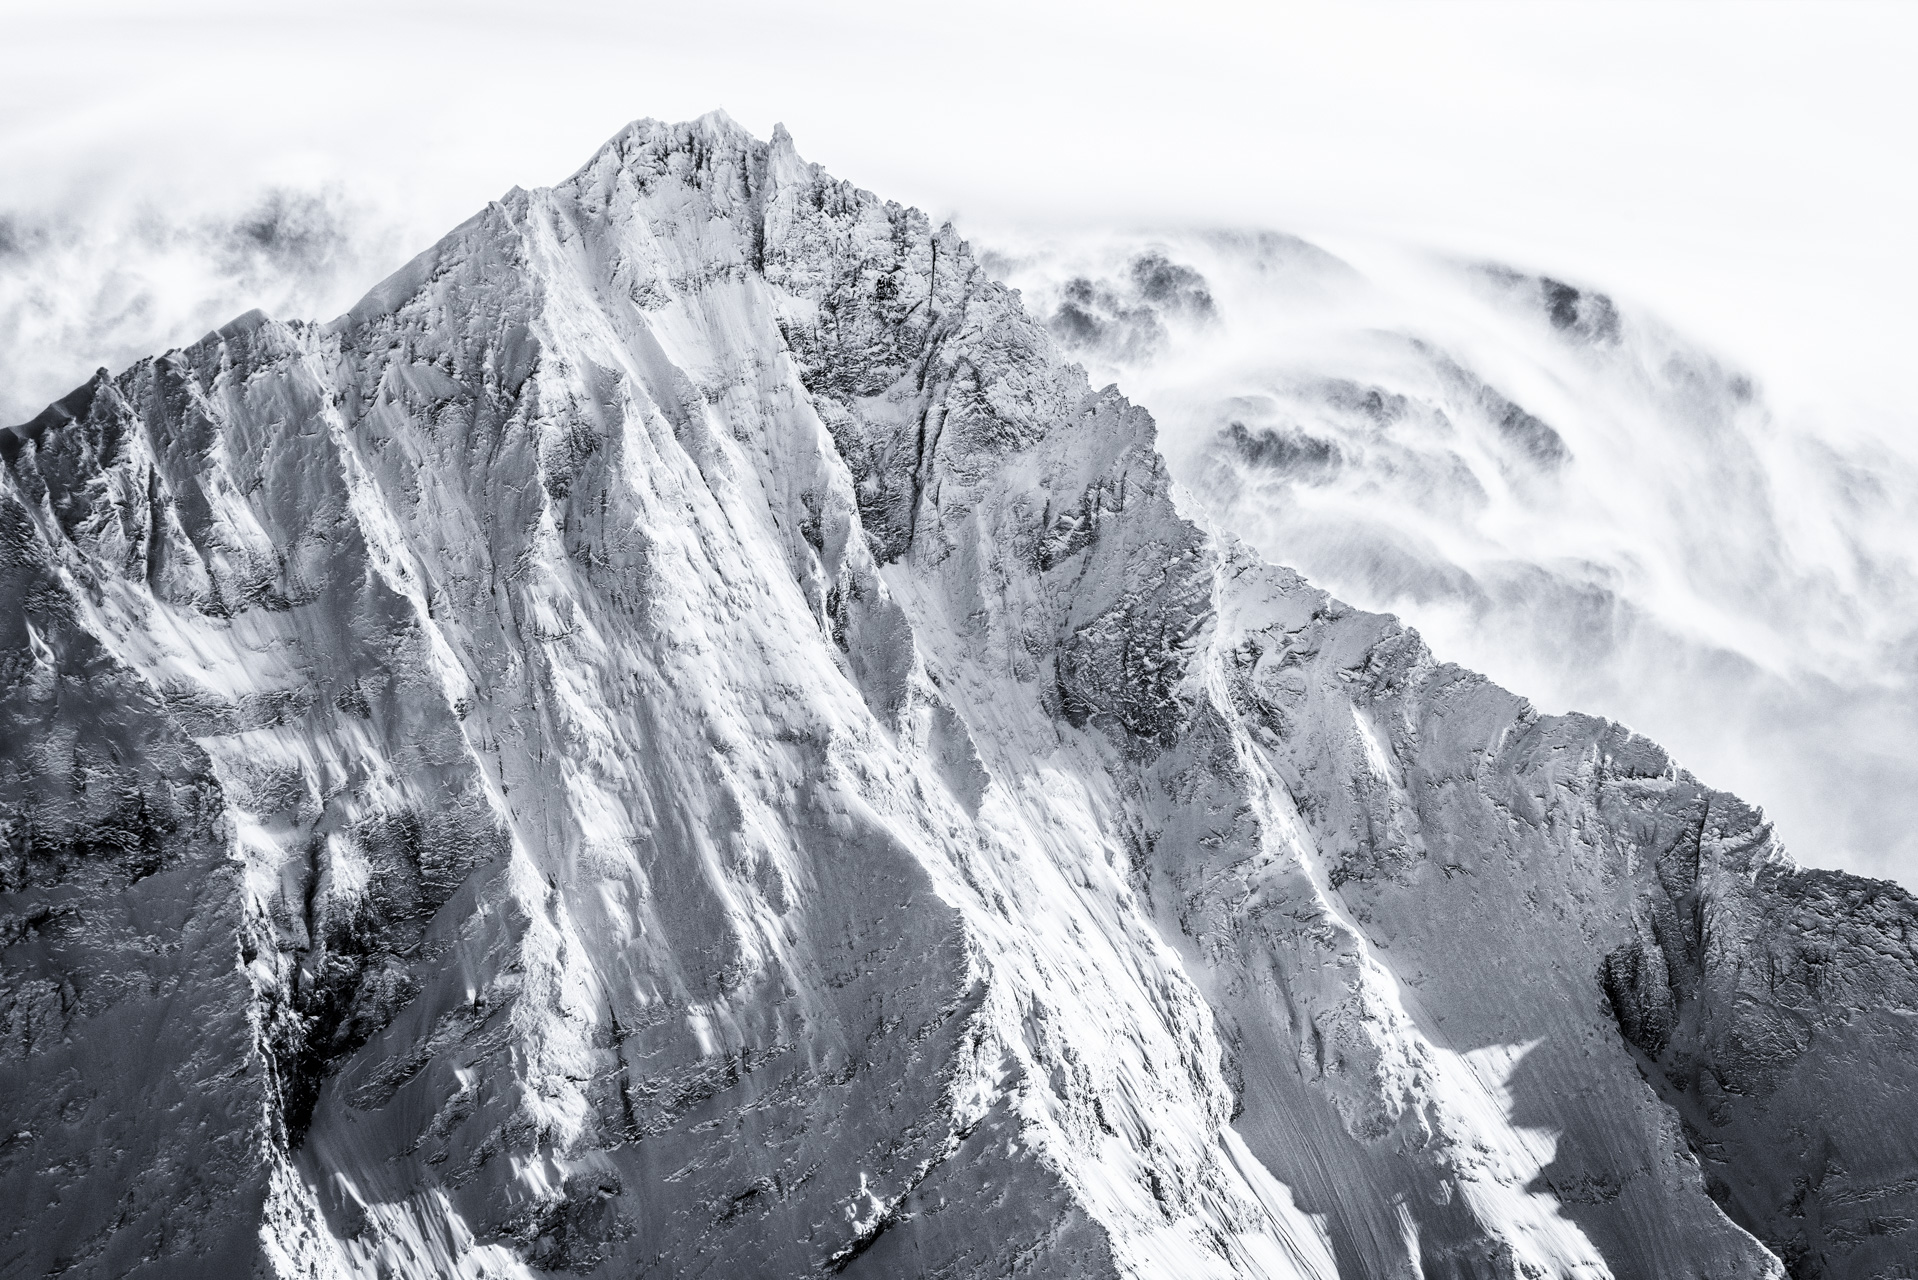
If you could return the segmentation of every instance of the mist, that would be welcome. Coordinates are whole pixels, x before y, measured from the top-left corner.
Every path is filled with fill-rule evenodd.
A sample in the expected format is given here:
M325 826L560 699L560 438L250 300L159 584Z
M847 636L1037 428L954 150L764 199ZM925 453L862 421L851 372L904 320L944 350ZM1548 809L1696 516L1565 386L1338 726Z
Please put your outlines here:
M102 367L116 372L142 358L194 341L237 315L255 308L283 318L325 318L337 313L405 259L423 237L392 209L355 197L335 183L305 187L273 185L223 194L194 206L175 199L136 198L111 188L71 193L53 207L0 207L0 423L21 422Z
M842 177L956 221L1090 369L1154 411L1189 508L1360 606L1399 613L1445 658L1484 670L1543 708L1611 715L1663 741L1704 779L1764 805L1799 858L1914 881L1918 866L1913 674L1914 419L1901 384L1918 323L1905 300L1918 288L1918 187L1899 158L1918 148L1918 81L1906 73L1918 9L1895 4L1395 3L1156 6L982 5L962 13L844 0L796 11L751 0L707 7L566 0L532 22L515 6L359 3L275 12L213 0L167 7L88 0L7 11L16 66L0 92L0 422L22 421L90 375L190 341L246 310L324 320L509 187L558 181L631 117L687 118L721 105L762 136L783 119L805 155Z
M1762 804L1801 860L1895 878L1918 864L1918 578L1918 467L1905 432L1773 406L1762 379L1647 313L1583 282L1382 245L1344 256L1277 232L1185 232L1021 240L1006 233L988 260L1101 382L1114 382L1153 411L1188 513L1253 545L1354 605L1397 614L1420 631L1439 657L1486 673L1549 712L1581 711L1617 719L1665 744L1702 779Z

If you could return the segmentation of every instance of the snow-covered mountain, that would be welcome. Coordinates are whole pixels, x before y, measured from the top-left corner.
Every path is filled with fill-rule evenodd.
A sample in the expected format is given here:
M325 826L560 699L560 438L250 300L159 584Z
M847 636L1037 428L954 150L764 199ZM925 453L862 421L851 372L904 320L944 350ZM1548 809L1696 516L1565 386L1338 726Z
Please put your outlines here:
M1552 715L1433 655L1392 618L1356 611L1179 513L1149 415L1087 378L952 231L840 182L716 114L689 125L634 124L561 187L509 194L324 326L244 317L195 345L99 378L0 440L3 1113L0 1275L532 1276L1725 1277L1907 1275L1918 1250L1918 961L1913 900L1895 885L1793 868L1760 815L1613 723Z

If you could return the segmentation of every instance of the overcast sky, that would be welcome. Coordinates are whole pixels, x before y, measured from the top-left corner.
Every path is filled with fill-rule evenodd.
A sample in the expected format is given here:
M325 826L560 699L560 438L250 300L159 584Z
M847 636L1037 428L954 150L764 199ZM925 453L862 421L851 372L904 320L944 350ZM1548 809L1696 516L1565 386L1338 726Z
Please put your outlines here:
M783 119L807 156L864 186L973 222L1258 222L1329 236L1382 233L1580 275L1642 300L1760 366L1773 384L1855 395L1913 348L1918 262L1907 237L1917 221L1918 5L1906 3L1098 3L610 3L592 0L258 4L4 0L8 73L0 79L0 208L87 220L116 198L191 210L242 200L261 185L333 181L411 224L385 254L396 258L511 186L557 181L630 117L685 118L719 105L761 134Z

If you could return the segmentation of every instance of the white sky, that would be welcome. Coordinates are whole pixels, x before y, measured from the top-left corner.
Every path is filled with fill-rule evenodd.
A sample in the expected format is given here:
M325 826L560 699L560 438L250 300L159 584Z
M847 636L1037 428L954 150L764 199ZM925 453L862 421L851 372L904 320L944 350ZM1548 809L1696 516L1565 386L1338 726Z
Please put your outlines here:
M720 105L759 134L785 120L805 154L865 187L979 224L1179 221L1268 224L1325 236L1383 233L1577 275L1644 302L1761 368L1775 391L1858 395L1913 349L1918 264L1907 235L1918 222L1918 3L1539 3L967 3L543 3L261 3L0 0L8 54L0 86L0 208L64 203L101 188L190 203L222 188L331 176L400 203L427 241L506 188L557 181L630 117L685 118Z

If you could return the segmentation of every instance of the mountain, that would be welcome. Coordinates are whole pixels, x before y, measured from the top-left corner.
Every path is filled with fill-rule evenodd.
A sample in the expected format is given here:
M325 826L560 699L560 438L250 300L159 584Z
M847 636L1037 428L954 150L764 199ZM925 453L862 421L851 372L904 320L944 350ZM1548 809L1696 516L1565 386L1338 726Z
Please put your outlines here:
M1359 612L1180 515L1149 415L1085 375L957 237L711 115L689 125L633 124L559 188L508 194L324 326L244 317L193 346L97 378L0 440L0 697L3 1276L454 1276L1889 1277L1918 1255L1916 910L1896 885L1793 868L1760 814L1614 723L1552 715L1433 655L1393 618Z

